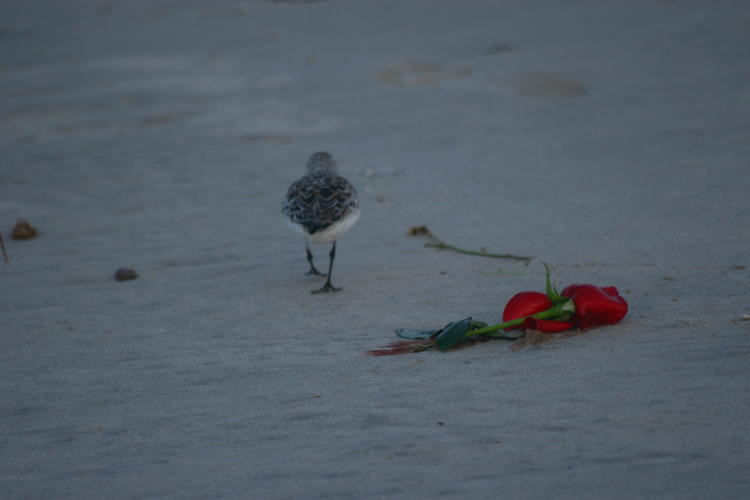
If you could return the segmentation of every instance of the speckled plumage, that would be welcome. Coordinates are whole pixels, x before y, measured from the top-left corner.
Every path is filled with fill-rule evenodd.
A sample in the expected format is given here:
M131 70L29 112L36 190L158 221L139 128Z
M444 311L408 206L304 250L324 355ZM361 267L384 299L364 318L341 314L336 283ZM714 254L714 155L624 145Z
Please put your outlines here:
M356 222L359 216L359 199L355 188L343 177L338 175L336 162L330 154L323 152L312 154L307 164L307 173L289 187L282 207L282 211L291 227L305 234L311 243L333 243L331 251L328 278L325 285L318 292L335 291L339 290L331 285L330 278L335 252L336 240L348 231ZM307 246L307 258L310 265L309 274L322 275L314 266L311 252Z
M309 236L311 241L317 243L325 243L333 241L342 234L334 234L332 239L315 238L333 225L359 213L359 199L355 188L343 177L336 173L335 163L328 164L320 161L313 162L311 157L307 174L290 186L283 204L283 212L291 224L296 226Z

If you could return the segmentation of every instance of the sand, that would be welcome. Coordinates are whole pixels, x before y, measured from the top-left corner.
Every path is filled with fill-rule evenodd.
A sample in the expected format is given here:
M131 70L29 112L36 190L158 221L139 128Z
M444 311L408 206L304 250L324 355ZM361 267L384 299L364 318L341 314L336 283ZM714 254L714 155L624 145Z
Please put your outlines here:
M0 28L0 225L11 263L0 265L0 498L25 498L450 498L661 499L750 497L749 320L750 110L750 4L739 1L553 1L420 0L61 2L2 1ZM543 261L550 264L558 287L579 281L618 287L632 308L621 324L513 352L508 342L489 342L452 352L371 358L363 353L395 340L394 328L432 328L466 317L498 322L504 302L520 290L543 290ZM341 293L311 296L321 279L307 276L303 241L284 225L279 208L288 184L303 174L306 157L318 150L331 151L362 199L362 219L339 243L333 278ZM529 265L428 249L406 231L421 223L452 244L535 257ZM32 241L11 240L10 229L23 218L40 231ZM117 283L113 274L121 266L135 269L138 279ZM328 247L319 246L315 262L326 267Z

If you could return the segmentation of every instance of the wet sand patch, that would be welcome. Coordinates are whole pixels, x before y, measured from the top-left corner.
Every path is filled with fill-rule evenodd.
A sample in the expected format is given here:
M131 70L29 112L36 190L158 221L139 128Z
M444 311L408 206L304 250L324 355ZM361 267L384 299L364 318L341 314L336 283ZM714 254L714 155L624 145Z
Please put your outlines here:
M528 97L541 98L559 98L574 97L584 95L588 92L587 87L581 82L577 80L561 77L552 74L540 73L522 75L515 84L515 88L518 94Z
M488 55L493 55L497 54L506 53L514 50L516 48L512 44L508 43L496 43L486 49L485 53Z
M377 79L381 82L388 84L407 86L427 86L434 85L446 80L470 75L474 71L470 68L466 67L450 68L438 63L423 61L403 61L405 62L396 63L380 71L377 75Z

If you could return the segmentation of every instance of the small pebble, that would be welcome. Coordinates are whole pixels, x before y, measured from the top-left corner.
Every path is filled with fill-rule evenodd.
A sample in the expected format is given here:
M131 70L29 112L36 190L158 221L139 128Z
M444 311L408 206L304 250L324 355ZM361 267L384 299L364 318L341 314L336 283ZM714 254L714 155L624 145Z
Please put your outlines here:
M19 221L15 226L12 231L11 235L12 239L17 240L31 239L37 237L37 230L30 225L28 221Z
M115 276L116 281L124 281L133 280L138 277L137 273L133 270L128 268L121 268L116 271Z

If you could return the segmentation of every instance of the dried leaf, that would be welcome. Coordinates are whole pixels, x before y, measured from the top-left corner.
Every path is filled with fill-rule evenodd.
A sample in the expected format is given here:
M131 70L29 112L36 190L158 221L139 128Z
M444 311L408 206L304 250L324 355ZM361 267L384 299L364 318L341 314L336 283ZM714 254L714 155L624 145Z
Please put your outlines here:
M366 353L373 356L394 355L419 352L434 347L435 343L432 339L416 339L414 340L406 340L393 342L380 349L371 350Z
M412 236L422 236L429 235L431 234L429 230L426 225L422 225L420 226L416 226L412 227L407 231L407 235Z
M13 229L11 235L12 239L17 240L34 239L37 235L37 230L28 223L30 222L22 220L17 223Z

